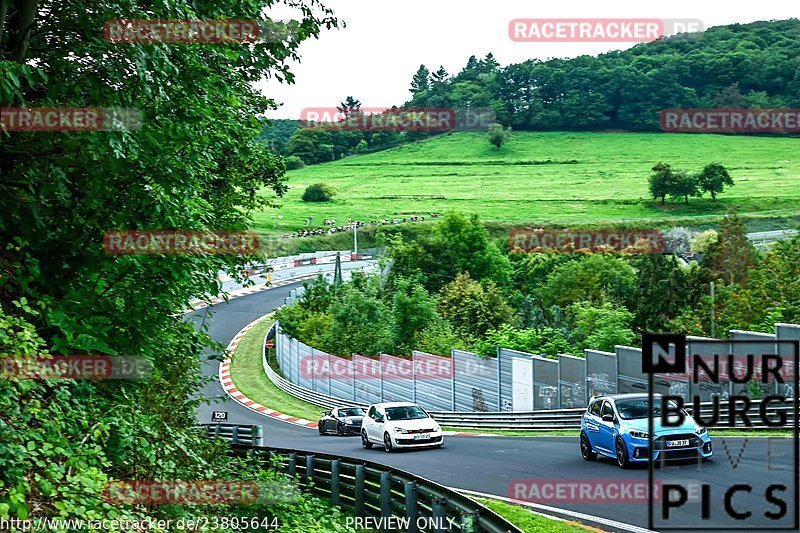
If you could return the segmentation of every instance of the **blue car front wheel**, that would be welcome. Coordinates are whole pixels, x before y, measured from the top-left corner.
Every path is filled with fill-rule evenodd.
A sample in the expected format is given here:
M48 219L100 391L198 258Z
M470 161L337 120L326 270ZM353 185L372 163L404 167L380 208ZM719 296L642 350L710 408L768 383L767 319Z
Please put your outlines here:
M580 439L580 444L581 454L584 460L589 461L594 461L597 457L597 453L592 450L591 444L587 436L584 432L581 432Z
M617 438L615 447L616 455L617 462L620 467L624 469L630 465L630 461L626 444L621 438Z

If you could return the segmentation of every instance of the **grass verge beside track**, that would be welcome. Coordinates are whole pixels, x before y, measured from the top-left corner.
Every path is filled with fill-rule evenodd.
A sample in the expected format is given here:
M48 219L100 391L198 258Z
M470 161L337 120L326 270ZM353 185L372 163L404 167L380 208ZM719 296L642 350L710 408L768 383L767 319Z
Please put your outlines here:
M551 519L540 515L520 506L497 500L476 498L477 501L511 522L527 533L531 532L564 533L576 533L574 532L586 533L586 531L601 531L594 528L591 528L578 523Z
M252 328L241 340L231 361L231 377L235 385L244 395L260 404L289 415L315 421L319 419L320 413L324 408L295 398L275 386L265 375L261 359L261 343L272 324L273 320L264 320Z

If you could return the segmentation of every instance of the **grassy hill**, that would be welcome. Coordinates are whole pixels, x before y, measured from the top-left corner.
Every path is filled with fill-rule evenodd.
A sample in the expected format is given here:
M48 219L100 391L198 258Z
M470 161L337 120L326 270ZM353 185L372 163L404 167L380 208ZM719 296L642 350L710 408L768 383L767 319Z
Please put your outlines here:
M289 191L280 210L268 210L256 216L258 229L274 233L300 229L308 216L313 216L313 227L329 217L346 224L348 217L368 222L374 219L422 215L454 209L478 214L485 220L510 223L573 224L643 220L698 219L722 215L730 208L737 208L741 215L788 216L800 213L800 138L650 133L538 132L514 132L510 141L499 150L488 144L483 133L459 132L381 152L311 166L289 173ZM713 203L709 197L690 199L689 205L669 201L665 207L648 198L647 181L652 166L661 160L676 167L698 172L707 162L720 162L728 168L737 184ZM334 202L316 204L302 202L300 198L306 185L319 182L330 184L339 191Z

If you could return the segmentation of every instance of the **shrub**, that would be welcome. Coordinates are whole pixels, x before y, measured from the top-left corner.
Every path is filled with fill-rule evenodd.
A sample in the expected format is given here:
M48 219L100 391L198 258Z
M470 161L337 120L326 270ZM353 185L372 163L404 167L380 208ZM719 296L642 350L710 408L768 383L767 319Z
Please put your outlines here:
M294 155L286 158L285 161L286 170L294 170L302 168L305 166L305 162L299 157Z
M308 186L304 192L302 198L303 201L308 202L324 202L331 201L335 193L334 189L328 185L323 183L316 183Z

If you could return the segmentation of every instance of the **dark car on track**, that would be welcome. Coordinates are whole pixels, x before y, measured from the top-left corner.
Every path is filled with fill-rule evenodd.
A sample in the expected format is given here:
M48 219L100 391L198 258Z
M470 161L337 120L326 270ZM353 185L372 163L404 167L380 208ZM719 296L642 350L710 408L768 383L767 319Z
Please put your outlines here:
M325 435L331 433L335 433L339 435L356 435L360 434L363 418L365 413L363 409L358 407L341 407L322 412L318 425L318 430L320 435Z

